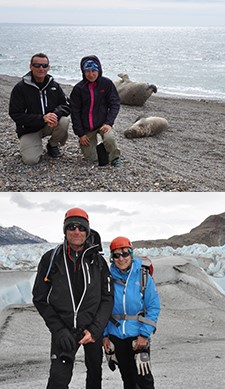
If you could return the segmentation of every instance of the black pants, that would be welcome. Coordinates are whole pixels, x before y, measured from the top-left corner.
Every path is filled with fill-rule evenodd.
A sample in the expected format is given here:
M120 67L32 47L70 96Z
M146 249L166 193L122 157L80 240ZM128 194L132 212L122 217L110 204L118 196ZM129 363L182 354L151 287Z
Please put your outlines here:
M151 373L149 373L143 376L138 374L134 357L134 352L132 346L132 342L135 338L120 339L114 336L110 335L110 340L114 343L115 347L115 353L118 361L118 365L124 385L124 389L137 389L137 387L141 389L154 389L154 381L153 377Z
M68 389L73 374L74 360L68 360L65 358L61 359L60 356L61 352L52 339L51 352L51 362L50 373L46 389ZM102 337L94 343L89 343L84 346L85 359L85 363L87 370L86 385L86 389L101 389L102 373ZM80 346L77 342L77 346L72 356L74 358Z

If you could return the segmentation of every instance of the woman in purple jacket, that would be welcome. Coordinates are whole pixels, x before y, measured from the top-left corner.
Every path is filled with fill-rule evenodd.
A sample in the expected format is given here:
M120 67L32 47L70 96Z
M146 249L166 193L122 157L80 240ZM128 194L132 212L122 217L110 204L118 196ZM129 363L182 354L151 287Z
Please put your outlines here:
M71 106L71 115L74 133L78 136L81 149L84 157L92 161L97 161L98 157L96 148L97 144L97 134L101 135L105 149L109 155L109 162L116 167L120 167L120 151L117 146L112 127L120 109L120 99L114 84L110 79L102 76L102 69L100 61L95 55L87 56L82 58L80 65L83 76L82 80L74 86L70 96Z

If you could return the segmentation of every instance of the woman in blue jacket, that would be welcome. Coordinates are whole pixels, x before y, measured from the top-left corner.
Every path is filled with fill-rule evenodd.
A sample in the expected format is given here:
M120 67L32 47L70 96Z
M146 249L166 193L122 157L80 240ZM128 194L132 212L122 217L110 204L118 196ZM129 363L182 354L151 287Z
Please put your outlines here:
M119 368L125 389L134 389L138 387L141 389L154 389L154 380L151 372L150 359L150 337L155 331L160 309L160 303L158 294L153 279L148 274L144 291L141 287L142 271L142 260L138 258L133 258L133 248L130 240L124 237L117 237L110 243L111 259L111 272L114 282L114 306L111 319L108 323L105 329L103 343L109 364L113 370L115 361Z

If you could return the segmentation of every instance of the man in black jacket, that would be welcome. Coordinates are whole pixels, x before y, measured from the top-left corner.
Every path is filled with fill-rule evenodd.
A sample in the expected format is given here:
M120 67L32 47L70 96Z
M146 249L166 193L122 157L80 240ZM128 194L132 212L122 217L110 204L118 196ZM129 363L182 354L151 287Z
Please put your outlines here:
M101 389L102 371L102 334L110 316L113 306L113 284L107 263L99 252L101 245L99 235L90 228L88 216L84 210L77 208L72 208L65 213L64 228L65 239L62 245L57 246L55 250L51 250L44 254L40 262L33 290L33 302L40 314L43 318L52 335L51 348L51 366L47 389L67 389L72 377L74 361L76 353L81 344L84 346L86 369L87 367L86 389Z
M80 147L84 157L92 161L98 161L96 149L97 141L97 134L101 135L105 149L109 154L109 160L113 166L120 167L120 151L117 146L112 127L120 109L120 101L118 93L112 81L108 78L102 76L102 69L100 61L95 55L83 57L80 64L83 78L79 83L75 85L70 95L71 109L71 116L74 132L79 138Z
M16 122L16 129L20 142L20 152L24 163L30 165L38 163L42 154L42 138L46 136L51 136L48 142L47 147L48 154L54 158L59 158L62 154L59 148L59 144L64 145L68 136L68 132L70 109L68 101L59 84L51 76L47 74L50 68L48 56L42 53L39 53L32 56L30 64L30 70L13 89L10 96L9 113L10 117Z

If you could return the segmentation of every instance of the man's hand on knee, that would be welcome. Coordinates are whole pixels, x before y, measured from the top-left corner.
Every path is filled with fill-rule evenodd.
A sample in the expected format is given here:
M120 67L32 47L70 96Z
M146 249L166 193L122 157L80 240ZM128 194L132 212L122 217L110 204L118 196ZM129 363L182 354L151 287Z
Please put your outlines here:
M56 127L58 124L58 118L56 114L54 113L49 113L45 115L44 114L43 118L46 124L48 124L49 127Z

